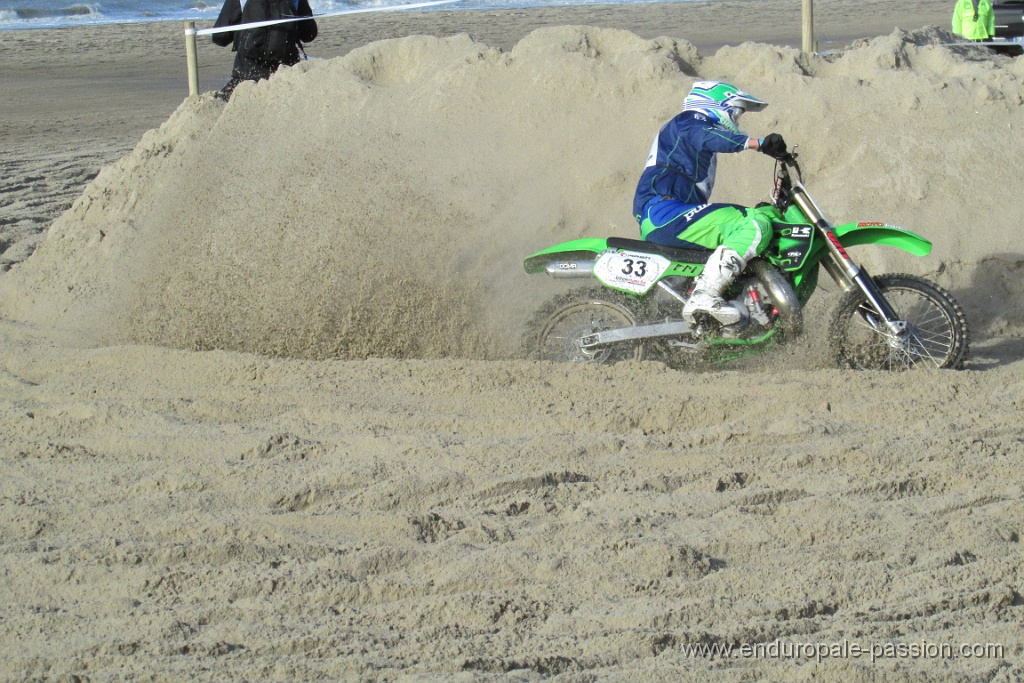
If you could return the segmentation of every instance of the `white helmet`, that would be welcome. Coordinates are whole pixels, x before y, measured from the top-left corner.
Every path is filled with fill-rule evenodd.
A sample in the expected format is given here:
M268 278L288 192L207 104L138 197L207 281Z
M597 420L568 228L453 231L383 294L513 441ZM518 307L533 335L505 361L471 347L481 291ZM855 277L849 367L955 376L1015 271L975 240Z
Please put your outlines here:
M729 128L736 129L739 117L744 111L760 112L769 104L753 96L728 83L717 81L697 81L693 85L683 104L683 111L697 111Z

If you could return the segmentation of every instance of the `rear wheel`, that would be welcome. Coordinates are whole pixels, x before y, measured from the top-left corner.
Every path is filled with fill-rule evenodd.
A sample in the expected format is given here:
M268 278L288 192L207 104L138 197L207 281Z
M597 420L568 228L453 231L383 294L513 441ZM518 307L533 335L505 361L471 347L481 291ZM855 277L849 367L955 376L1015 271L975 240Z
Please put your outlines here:
M875 277L875 282L900 319L906 322L906 331L897 336L888 330L862 292L856 291L846 295L833 315L829 332L839 367L896 371L914 368L962 368L969 349L969 331L965 315L959 305L947 291L925 279L907 274L897 274Z
M529 324L525 341L526 352L532 358L543 360L609 364L628 359L641 360L645 357L644 343L634 340L585 348L580 343L582 339L597 332L636 325L638 318L629 299L620 293L602 289L587 288L572 291L550 302L537 312Z

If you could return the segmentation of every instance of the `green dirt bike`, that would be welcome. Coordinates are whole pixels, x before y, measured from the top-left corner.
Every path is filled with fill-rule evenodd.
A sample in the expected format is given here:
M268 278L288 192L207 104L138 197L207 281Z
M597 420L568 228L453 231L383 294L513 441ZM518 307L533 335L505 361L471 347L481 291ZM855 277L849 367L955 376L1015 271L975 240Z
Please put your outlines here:
M969 330L962 308L946 290L923 278L906 274L871 276L848 256L848 247L871 244L893 246L920 257L930 253L931 242L903 228L876 222L830 224L804 187L796 152L777 160L772 201L752 210L771 211L774 235L764 255L753 259L726 294L746 314L740 322L725 327L708 315L697 314L691 322L681 316L695 277L700 274L711 251L673 248L638 240L613 237L578 239L553 246L524 259L527 274L544 273L556 278L587 278L600 284L571 291L547 303L531 318L524 345L531 358L560 361L610 363L625 359L656 359L679 366L720 362L762 351L799 335L803 327L802 310L817 287L820 265L843 290L842 299L831 317L829 334L833 353L840 367L861 369L962 368L969 349Z

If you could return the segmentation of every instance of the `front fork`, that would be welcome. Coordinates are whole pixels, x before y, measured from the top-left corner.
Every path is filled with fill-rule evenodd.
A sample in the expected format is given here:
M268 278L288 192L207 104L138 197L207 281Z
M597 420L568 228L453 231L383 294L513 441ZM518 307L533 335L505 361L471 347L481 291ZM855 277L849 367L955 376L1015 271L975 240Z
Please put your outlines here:
M863 292L868 302L878 313L888 332L895 336L902 336L906 329L906 320L901 320L866 270L853 261L835 235L831 225L800 183L794 183L792 198L797 205L812 222L824 239L829 256L821 261L825 270L844 291L849 292L859 290Z

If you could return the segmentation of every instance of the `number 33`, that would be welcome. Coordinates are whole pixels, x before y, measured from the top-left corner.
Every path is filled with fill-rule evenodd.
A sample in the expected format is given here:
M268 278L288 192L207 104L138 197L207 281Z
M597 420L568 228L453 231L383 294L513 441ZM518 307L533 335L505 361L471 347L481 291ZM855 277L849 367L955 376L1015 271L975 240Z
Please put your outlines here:
M624 259L625 266L621 272L626 275L634 275L638 277L645 277L647 266L647 262L641 260L635 261L632 259Z

